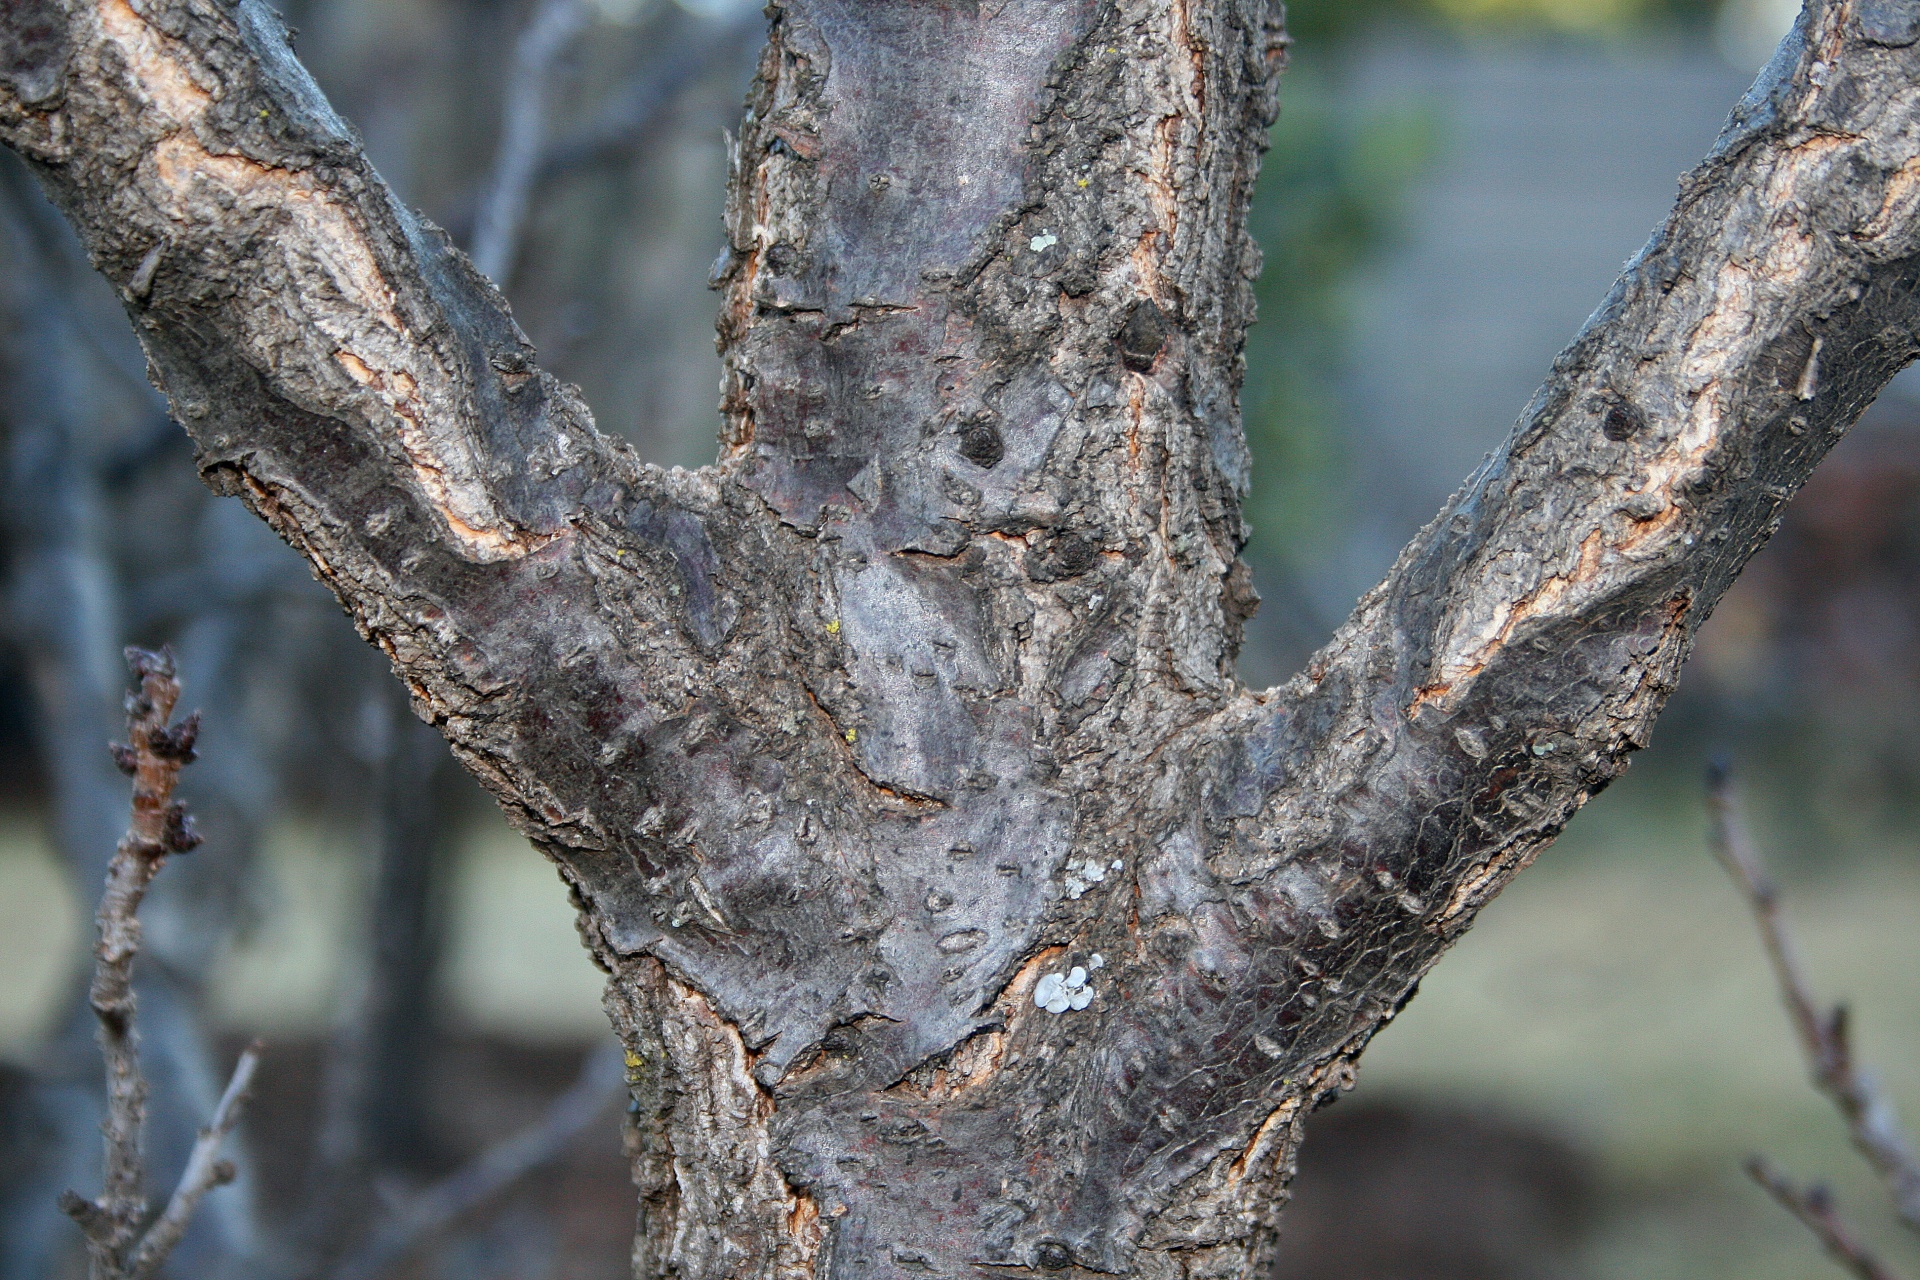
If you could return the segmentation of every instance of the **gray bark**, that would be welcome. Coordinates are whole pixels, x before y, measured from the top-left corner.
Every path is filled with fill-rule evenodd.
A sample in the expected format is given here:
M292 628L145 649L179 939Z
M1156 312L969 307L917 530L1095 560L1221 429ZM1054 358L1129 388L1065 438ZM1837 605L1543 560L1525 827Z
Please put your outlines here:
M641 1274L711 1278L1088 1273L1190 1278L1243 1276L1266 1254L1306 1112L1351 1082L1354 1059L1473 916L1642 745L1700 623L1826 448L1915 350L1920 241L1920 7L1908 0L1817 0L1503 444L1294 681L1253 693L1230 674L1251 593L1237 561L1246 460L1235 404L1257 255L1243 224L1286 39L1263 0L780 1L738 144L721 280L726 425L719 464L693 473L650 468L597 430L578 396L542 372L497 294L435 228L396 204L255 0L30 0L0 24L0 136L31 161L122 296L210 484L243 497L311 561L466 763L569 881L630 1054Z

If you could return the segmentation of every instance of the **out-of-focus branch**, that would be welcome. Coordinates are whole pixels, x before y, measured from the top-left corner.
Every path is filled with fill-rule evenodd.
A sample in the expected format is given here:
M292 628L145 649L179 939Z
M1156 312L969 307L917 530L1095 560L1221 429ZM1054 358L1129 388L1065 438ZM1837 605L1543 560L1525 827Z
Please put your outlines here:
M479 270L504 288L512 270L547 134L547 101L555 62L590 18L586 0L542 0L517 42L506 88L501 134L495 162L481 202L472 243L472 259Z
M333 1272L333 1280L374 1280L403 1258L421 1239L502 1191L530 1171L556 1157L581 1132L607 1109L623 1079L624 1061L619 1045L610 1045L589 1055L575 1082L534 1125L481 1153L474 1161L415 1196L374 1232L370 1240Z
M139 1064L133 972L142 937L137 912L149 886L169 855L189 852L201 842L185 806L173 798L181 769L194 759L199 726L197 713L176 725L170 723L179 692L172 655L129 648L126 657L139 682L127 700L128 743L112 747L115 763L133 779L131 822L111 861L97 920L96 964L88 998L98 1021L107 1080L106 1154L102 1193L92 1201L70 1191L62 1197L62 1208L77 1220L86 1234L93 1280L144 1280L156 1271L179 1240L203 1194L234 1176L233 1166L216 1159L218 1146L234 1125L258 1055L252 1048L243 1056L208 1128L203 1131L170 1204L153 1226L142 1231L148 1212L141 1141L148 1088Z
M1902 1280L1899 1274L1885 1267L1853 1234L1838 1216L1827 1188L1817 1184L1804 1190L1797 1188L1761 1156L1748 1159L1745 1167L1750 1176L1784 1208L1805 1225L1820 1241L1831 1257L1860 1280Z
M1854 1144L1887 1182L1900 1220L1910 1228L1920 1232L1920 1162L1891 1102L1868 1071L1862 1070L1853 1057L1846 1006L1838 1005L1824 1013L1807 978L1780 908L1778 889L1741 820L1727 769L1716 765L1709 778L1712 849L1744 895L1756 921L1784 1001L1819 1090L1833 1101L1846 1123Z
M758 8L750 5L744 12L721 20L687 20L678 25L694 28L672 43L672 49L642 68L588 120L554 142L541 155L536 177L546 180L626 151L645 138L663 113L689 85L703 76L718 60L737 53L763 37L766 20Z
M668 36L673 49L637 72L590 119L558 139L548 139L548 96L558 58L588 20L588 6L580 0L547 0L528 22L516 47L494 165L479 195L471 256L479 268L504 289L521 252L533 189L541 182L627 151L644 138L681 93L720 60L759 38L766 21L756 6L726 19L683 19L681 34Z
M430 1125L433 1079L427 1062L435 1031L435 981L444 948L442 899L458 821L448 783L454 760L440 735L409 712L405 690L380 670L378 686L366 690L370 705L382 718L375 764L374 896L369 906L370 949L360 1060L365 1079L355 1121L361 1131L358 1147L378 1168L393 1169L428 1158L432 1148Z
M457 824L445 775L453 763L441 736L409 714L404 689L379 670L377 683L366 688L354 748L369 772L374 870L368 907L370 931L367 963L349 1003L352 1012L335 1027L324 1076L316 1152L308 1171L301 1232L315 1271L324 1272L347 1252L359 1233L342 1229L372 1218L369 1190L386 1175L411 1170L433 1157L430 1050L436 1027L433 979L444 947L439 906L450 839Z

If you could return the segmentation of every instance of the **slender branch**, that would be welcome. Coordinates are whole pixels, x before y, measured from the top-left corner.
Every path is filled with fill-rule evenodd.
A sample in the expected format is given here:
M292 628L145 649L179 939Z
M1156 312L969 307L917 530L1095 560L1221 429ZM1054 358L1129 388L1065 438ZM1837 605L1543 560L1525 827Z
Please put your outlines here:
M203 1196L215 1187L231 1182L237 1174L233 1163L219 1158L219 1150L237 1125L264 1046L258 1040L243 1051L209 1124L201 1129L183 1174L165 1210L146 1234L128 1270L129 1280L146 1280L155 1275L184 1234Z
M33 698L60 844L80 883L102 884L127 818L126 782L100 749L120 729L122 634L156 628L125 625L126 585L113 568L116 539L126 530L110 516L114 493L161 455L184 464L184 442L143 373L139 350L118 315L91 304L91 269L78 243L14 156L0 156L0 255L8 260L0 305L0 396L10 428L7 524L11 544L8 623L32 672ZM150 1148L186 1149L204 1116L203 1067L211 1059L203 1025L179 995L216 951L221 903L191 894L174 897L173 911L188 910L198 928L177 937L165 971L145 977L140 1051L178 1064L147 1100L144 1140ZM43 1162L42 1176L16 1189L19 1204L36 1206L33 1226L22 1220L0 1253L31 1275L49 1265L44 1252L64 1237L59 1223L38 1220L69 1197L57 1196L95 1126L63 1130L60 1143L73 1149ZM236 1197L207 1222L197 1253L230 1251L252 1237L246 1202ZM153 409L148 422L101 410L117 378ZM201 877L243 860L245 835L235 823L229 847L215 852L220 867L200 867ZM179 632L190 650L208 656L205 627ZM230 794L217 771L199 780L202 796ZM69 1034L85 1037L94 1017L76 1004ZM223 545L206 552L232 578L234 558ZM102 449L100 437L114 435L116 422L136 438ZM182 602L173 599L168 617L180 617Z
M347 996L347 1007L329 1039L319 1089L314 1151L305 1169L299 1224L293 1232L310 1259L329 1262L340 1257L341 1226L366 1189L364 1140L366 1127L359 1122L365 1108L369 992L361 981Z
M196 714L175 725L169 723L180 692L171 653L128 648L125 656L139 683L127 699L128 743L111 748L117 765L133 778L131 821L113 856L97 918L96 966L89 993L106 1067L108 1112L103 1128L106 1144L103 1190L93 1202L68 1191L60 1203L85 1231L93 1280L129 1280L154 1273L177 1242L205 1190L232 1177L231 1167L213 1162L220 1142L234 1125L258 1053L245 1054L208 1130L204 1130L173 1200L151 1230L141 1233L147 1210L142 1142L148 1086L139 1064L133 972L142 937L137 912L150 884L169 855L189 852L201 842L184 805L173 798L181 769L194 759L200 719Z
M1900 1275L1881 1264L1865 1246L1861 1244L1837 1214L1829 1190L1817 1184L1801 1191L1762 1157L1754 1156L1747 1161L1745 1167L1750 1176L1784 1208L1805 1225L1820 1241L1831 1257L1860 1280L1902 1280Z
M1920 1232L1920 1166L1893 1104L1870 1073L1860 1067L1853 1055L1846 1006L1837 1005L1824 1013L1809 981L1780 907L1778 889L1739 814L1728 771L1717 765L1708 779L1712 850L1741 890L1756 921L1783 998L1818 1089L1833 1101L1846 1123L1853 1143L1887 1182L1900 1221Z
M590 1054L573 1085L553 1102L543 1117L527 1129L481 1153L473 1162L413 1197L403 1208L376 1229L369 1241L335 1270L332 1280L376 1280L422 1239L498 1193L532 1170L554 1158L607 1107L623 1077L624 1059L616 1044Z
M535 177L540 170L547 132L547 100L555 63L588 21L590 11L584 0L543 0L516 43L505 99L501 135L493 170L482 201L473 238L472 258L480 271L504 287L515 263Z
M190 851L198 842L184 808L172 799L180 768L191 759L199 725L196 716L171 729L168 724L179 692L170 655L128 649L128 659L140 686L127 700L129 744L114 747L115 762L134 779L131 823L109 866L106 889L97 914L96 966L88 997L99 1024L99 1040L106 1063L108 1114L103 1127L106 1141L105 1176L88 1242L95 1277L118 1274L122 1255L133 1242L145 1212L141 1138L148 1089L139 1065L132 975L141 940L137 909L168 853Z

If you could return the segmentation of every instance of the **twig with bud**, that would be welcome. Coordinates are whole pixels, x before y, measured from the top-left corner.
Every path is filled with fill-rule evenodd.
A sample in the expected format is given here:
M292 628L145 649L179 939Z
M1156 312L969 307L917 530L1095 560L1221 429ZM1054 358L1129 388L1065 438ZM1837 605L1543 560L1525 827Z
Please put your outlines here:
M244 1051L210 1123L202 1130L181 1179L165 1209L154 1219L146 1197L142 1137L148 1087L139 1063L133 971L142 938L137 909L168 856L190 852L201 842L185 805L173 796L181 769L195 758L198 714L170 723L180 690L171 653L128 648L126 657L138 683L127 699L128 742L111 746L116 764L133 779L130 824L111 861L98 913L94 972L89 993L106 1067L105 1169L101 1194L92 1200L68 1190L60 1206L79 1223L87 1238L91 1280L151 1280L180 1239L205 1193L234 1178L234 1165L218 1158L219 1148L235 1127L260 1054L258 1043Z

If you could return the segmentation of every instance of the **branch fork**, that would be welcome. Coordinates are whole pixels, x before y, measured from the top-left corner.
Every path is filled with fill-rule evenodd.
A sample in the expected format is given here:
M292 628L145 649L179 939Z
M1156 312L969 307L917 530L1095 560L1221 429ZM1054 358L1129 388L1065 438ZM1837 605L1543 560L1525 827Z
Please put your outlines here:
M890 1280L1006 1267L1205 1280L1250 1274L1268 1248L1307 1102L1354 1059L1478 910L1623 769L1674 686L1694 633L1821 455L1914 352L1920 325L1920 47L1893 41L1870 0L1817 0L1507 438L1295 681L1261 693L1237 685L1247 463L1237 399L1259 255L1245 222L1288 41L1270 0L1010 0L993 6L772 0L769 40L735 145L722 261L723 454L698 473L649 467L597 430L575 391L548 375L488 281L386 188L258 0L63 10L0 85L0 138L23 153L117 285L212 485L247 501L312 562L467 764L570 883L622 1037L661 1077L636 1116L644 1265L691 1280ZM1030 997L1047 964L1102 954L1099 997L1057 1014ZM188 830L144 783L129 883ZM148 738L135 775L164 766Z

